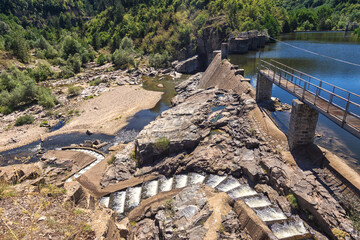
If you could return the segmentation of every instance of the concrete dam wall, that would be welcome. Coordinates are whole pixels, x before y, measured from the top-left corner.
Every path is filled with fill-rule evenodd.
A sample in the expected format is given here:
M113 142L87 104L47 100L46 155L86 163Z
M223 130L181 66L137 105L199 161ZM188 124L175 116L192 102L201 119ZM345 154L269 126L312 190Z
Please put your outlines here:
M203 75L204 76L200 79L199 88L204 88L214 87L227 90L232 90L239 94L244 93L250 93L253 97L255 93L249 82L249 80L245 78L241 75L242 70L237 69L237 67L233 65L228 61L224 59L224 60L221 59L221 55L222 54L218 53L213 60Z

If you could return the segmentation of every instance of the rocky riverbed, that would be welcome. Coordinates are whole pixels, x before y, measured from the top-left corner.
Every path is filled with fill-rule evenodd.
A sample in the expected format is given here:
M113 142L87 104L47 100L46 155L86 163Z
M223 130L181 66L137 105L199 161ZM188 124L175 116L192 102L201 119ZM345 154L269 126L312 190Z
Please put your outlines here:
M309 226L318 239L335 238L339 231L344 233L347 237L355 239L359 236L342 205L331 194L313 171L299 167L295 162L291 163L282 155L277 147L269 143L269 138L258 126L255 120L248 115L256 106L255 101L245 94L241 95L214 88L206 89L196 89L201 75L196 75L176 88L178 94L173 100L173 107L163 113L140 132L134 143L130 143L125 149L116 155L114 163L107 168L100 184L104 187L126 180L130 180L134 177L145 176L151 173L155 173L170 177L176 174L195 172L201 174L231 175L236 178L245 177L253 187L270 198L271 202L276 205L284 212L289 215L299 215ZM130 235L140 235L147 238L151 235L155 240L163 230L160 223L164 221L170 225L175 224L176 219L160 218L158 213L154 213L154 218L149 219L144 211L141 220L146 216L146 220L136 221L130 229Z
M32 194L41 193L41 188L37 188L40 178L43 184L53 184L67 192L66 198L57 200L61 202L69 202L88 212L83 221L91 221L91 232L82 231L78 234L91 234L99 239L281 239L359 239L360 236L349 216L349 210L326 183L320 165L309 169L309 165L315 166L313 156L299 153L302 157L302 163L288 157L287 152L280 148L262 128L252 113L257 107L253 98L245 93L237 93L216 88L198 89L201 73L193 76L176 88L177 96L172 99L172 107L163 113L141 131L133 142L115 147L115 154L96 160L84 150L81 154L88 154L89 158L85 163L76 155L79 151L69 151L64 156L63 151L53 151L44 156L45 165L33 164L39 173L35 174L23 173L20 178L16 177L18 171L13 171L9 168L0 168L0 177L10 185L13 179L22 183L21 189L27 185L35 186L26 191ZM78 182L70 176L85 164L88 169L79 174ZM10 219L9 212L12 208L7 201L6 219ZM14 220L3 220L2 230L7 231L6 224ZM49 227L40 229L36 234L43 234ZM44 218L54 213L44 210ZM99 161L92 169L90 162ZM52 231L55 237L60 231ZM69 213L65 219L72 219ZM331 176L332 172L326 172L327 176ZM44 178L50 174L51 178Z

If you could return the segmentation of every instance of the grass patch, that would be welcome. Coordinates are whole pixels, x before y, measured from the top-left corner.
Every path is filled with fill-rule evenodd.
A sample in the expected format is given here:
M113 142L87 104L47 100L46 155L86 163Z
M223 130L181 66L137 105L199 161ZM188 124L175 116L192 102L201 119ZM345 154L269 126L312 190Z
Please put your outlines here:
M91 81L90 81L89 85L92 86L97 86L101 83L104 82L99 78L96 79Z
M154 144L154 148L159 152L163 152L169 149L170 145L170 140L167 138L166 138L162 137L164 138L160 138L156 140Z
M66 190L64 188L60 188L52 184L50 184L46 185L40 186L40 193L44 196L46 196L56 198L58 196L66 193Z
M46 120L44 121L40 124L40 127L47 127L49 124L50 123Z
M344 240L348 235L349 237L349 234L339 229L335 228L334 229L333 227L332 232L337 239L340 240Z
M81 209L77 208L72 212L76 215L80 215L84 213L85 212Z
M76 96L80 95L81 91L82 91L82 87L78 86L69 86L68 89L68 95L71 96Z
M15 191L11 189L10 185L4 182L0 182L0 200L6 198L10 197L14 197L16 194L16 192Z
M112 155L111 157L107 162L108 165L110 165L114 163L115 159L115 155Z
M290 195L286 195L288 196L286 197L290 204L292 208L297 209L299 209L299 205L297 200L295 196L292 194L288 194Z
M27 124L32 124L34 121L34 117L31 115L25 115L20 117L16 120L15 125L16 126L21 126Z
M86 100L93 99L94 97L94 95L89 95L91 96L87 96L82 99Z

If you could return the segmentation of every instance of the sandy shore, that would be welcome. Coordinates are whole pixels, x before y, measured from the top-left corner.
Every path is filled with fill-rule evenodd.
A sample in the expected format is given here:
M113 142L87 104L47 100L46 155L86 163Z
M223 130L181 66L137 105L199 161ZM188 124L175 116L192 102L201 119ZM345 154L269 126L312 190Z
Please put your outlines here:
M79 108L78 108L80 115L74 117L62 128L56 131L49 133L46 128L39 127L39 124L26 125L8 130L0 133L0 152L25 145L35 141L56 135L74 132L85 132L88 130L95 133L102 133L111 135L115 133L124 126L126 125L127 118L132 116L139 111L154 107L161 98L162 93L158 92L145 90L138 86L133 86L125 85L112 88L107 92L99 96L92 99L82 101ZM12 138L16 138L16 142L10 144Z

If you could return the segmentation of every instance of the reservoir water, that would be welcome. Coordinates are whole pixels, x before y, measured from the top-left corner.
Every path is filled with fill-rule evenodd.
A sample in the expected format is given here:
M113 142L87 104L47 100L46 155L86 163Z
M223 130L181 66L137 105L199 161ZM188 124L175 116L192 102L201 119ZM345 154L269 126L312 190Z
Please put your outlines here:
M279 38L280 42L271 43L267 45L261 51L253 52L242 55L232 55L229 57L232 63L237 65L241 68L245 68L245 77L251 79L251 84L255 87L256 81L257 65L260 59L273 59L332 84L352 92L356 94L360 94L360 67L326 58L303 51L286 44L288 44L327 56L358 64L360 64L360 40L353 37L350 32L348 35L343 32L301 32L281 35ZM315 142L319 145L324 147L332 151L339 156L347 160L349 164L360 172L360 140L341 128L321 114L320 114L316 131L322 136L320 138L316 138ZM282 130L287 134L290 117L290 112L274 112L273 116ZM292 101L295 97L275 85L273 87L273 97L279 98L283 103L287 103L291 105Z

